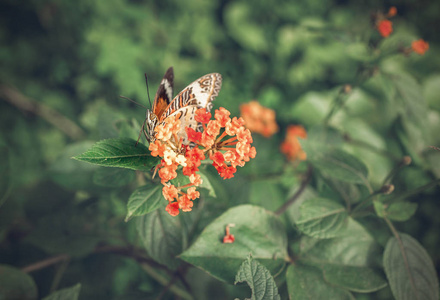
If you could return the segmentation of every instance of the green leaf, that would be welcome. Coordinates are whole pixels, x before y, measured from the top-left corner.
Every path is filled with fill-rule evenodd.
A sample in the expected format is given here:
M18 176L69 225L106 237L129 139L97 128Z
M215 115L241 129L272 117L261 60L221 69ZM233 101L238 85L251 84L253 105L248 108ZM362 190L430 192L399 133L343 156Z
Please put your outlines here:
M416 211L418 206L417 203L405 202L397 202L389 205L386 212L389 219L397 221L405 221L409 219L413 216Z
M406 234L400 233L400 241L395 237L390 238L386 246L383 259L384 268L394 297L399 300L404 299L412 300L439 299L439 287L437 274L432 261L425 249L413 238Z
M30 300L37 299L38 294L36 285L32 277L18 269L11 266L5 265L0 265L0 299L5 299Z
M279 300L280 296L278 293L278 289L272 276L268 270L257 261L252 259L251 254L242 264L236 275L234 284L246 281L251 289L252 291L252 300L260 299L263 300L273 300L271 299Z
M108 139L97 142L88 150L83 154L73 157L74 159L102 166L128 168L128 169L148 171L158 163L158 159L150 155L150 152L147 147L140 143L136 146L136 141L128 138L117 138L113 139Z
M329 283L336 286L347 289L351 291L362 293L367 293L376 291L381 289L387 286L387 282L377 272L370 268L366 267L349 266L339 265L324 265L322 267L325 280Z
M416 211L418 206L416 203L406 202L400 202L392 203L388 205L383 203L379 201L374 201L374 207L377 215L382 218L387 217L392 220L399 221L405 221L409 219Z
M203 183L199 186L202 188L204 188L208 190L208 195L215 198L216 197L216 193L214 188L211 183L207 175L202 172L199 172L200 175L203 181Z
M313 198L302 203L296 215L294 215L294 221L300 231L310 236L325 239L340 236L345 233L345 229L347 224L347 214L345 208L341 205L333 201L323 198Z
M165 209L157 209L153 212L137 219L137 229L142 242L149 256L158 262L169 267L169 268L174 269L180 264L176 257L183 249L183 243L184 237L183 232L182 223L179 217L174 217L168 214Z
M344 181L348 182L368 185L368 170L364 163L362 162L354 156L339 149L313 149L305 142L301 143L307 155L307 159L318 169L328 176Z
M99 186L108 187L121 187L127 185L135 179L135 175L134 171L125 169L115 168L98 168L93 175L93 182Z
M355 299L350 292L333 286L324 281L322 272L318 269L311 266L299 264L291 265L287 268L286 279L289 296L290 300L317 299L335 299L342 300L344 299L351 300Z
M55 292L44 298L42 299L45 300L77 300L79 296L81 287L81 284L77 284L71 287L62 289Z
M363 266L368 267L373 258L379 254L379 248L371 234L360 224L350 217L348 217L345 231L341 237L329 239L318 239L306 236L304 236L300 239L297 252L301 255L302 260L315 264L334 264L350 266Z
M124 221L128 221L131 217L136 216L141 216L152 212L162 206L164 207L166 202L162 194L162 185L158 184L153 184L151 183L144 186L137 188L130 196L127 205L127 215Z
M241 205L230 209L217 218L205 228L199 237L192 246L180 255L182 259L204 270L208 273L217 278L226 282L231 282L243 260L251 253L253 257L267 267L272 274L276 274L288 258L287 249L287 239L284 227L280 220L272 213L260 207L249 205ZM225 234L225 229L227 224L235 224L235 227L231 227L231 232L235 237L235 242L231 244L225 244L222 242Z

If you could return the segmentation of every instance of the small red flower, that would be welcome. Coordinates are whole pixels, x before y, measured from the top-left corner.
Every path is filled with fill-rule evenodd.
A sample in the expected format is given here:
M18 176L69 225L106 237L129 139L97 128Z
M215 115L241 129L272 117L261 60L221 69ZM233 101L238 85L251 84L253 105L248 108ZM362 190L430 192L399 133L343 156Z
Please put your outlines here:
M189 127L186 127L186 131L187 135L189 141L196 143L201 140L202 136L202 133L200 132L198 132L193 129Z
M177 216L179 213L179 203L177 202L172 202L174 203L169 203L166 207L166 211L172 216Z
M397 13L397 8L394 6L390 7L390 8L388 12L387 17L391 18L392 17L396 15Z
M429 43L423 40L424 39L418 39L420 40L413 41L411 45L412 50L416 53L420 55L424 55L425 53L429 48Z
M210 159L215 163L219 165L222 165L223 164L225 160L224 155L220 152L215 152L214 154L210 156Z
M226 226L226 231L225 229L226 233L225 236L223 238L223 243L232 243L236 240L235 239L234 235L230 234L230 227L236 226L234 224L230 224Z
M386 38L387 37L393 32L392 23L391 21L387 20L382 20L378 23L377 28L381 36Z
M206 124L210 121L211 117L211 113L206 111L207 110L203 108L199 108L195 113L195 119L196 121L201 123Z

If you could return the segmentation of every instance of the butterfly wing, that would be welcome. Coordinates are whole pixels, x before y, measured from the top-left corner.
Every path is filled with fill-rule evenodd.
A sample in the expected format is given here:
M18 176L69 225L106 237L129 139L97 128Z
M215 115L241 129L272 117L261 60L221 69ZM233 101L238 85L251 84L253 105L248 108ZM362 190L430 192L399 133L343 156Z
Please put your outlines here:
M174 76L173 69L171 66L166 72L160 84L156 93L152 107L152 112L156 115L159 120L166 109L172 101L171 100L173 96L173 86Z
M169 116L180 114L181 125L181 129L178 135L183 138L183 143L188 144L185 128L190 127L200 131L201 125L196 122L194 118L196 109L205 108L209 112L212 108L212 102L219 93L221 88L222 78L219 73L212 73L201 77L189 85L178 94L170 103L163 114L160 118L160 122L162 122Z

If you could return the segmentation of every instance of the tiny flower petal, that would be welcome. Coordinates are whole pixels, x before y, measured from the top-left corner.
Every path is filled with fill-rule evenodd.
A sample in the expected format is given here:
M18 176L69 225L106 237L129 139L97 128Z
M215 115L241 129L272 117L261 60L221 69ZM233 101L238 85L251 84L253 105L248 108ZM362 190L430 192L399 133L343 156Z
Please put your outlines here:
M200 194L197 190L196 192L196 187L192 187L188 188L186 192L189 199L194 200L200 197Z
M164 159L167 165L172 165L175 161L176 157L176 153L174 151L170 150L165 150L164 153L163 159Z
M392 17L396 15L397 13L397 8L394 6L390 7L390 8L388 12L387 17L391 18Z

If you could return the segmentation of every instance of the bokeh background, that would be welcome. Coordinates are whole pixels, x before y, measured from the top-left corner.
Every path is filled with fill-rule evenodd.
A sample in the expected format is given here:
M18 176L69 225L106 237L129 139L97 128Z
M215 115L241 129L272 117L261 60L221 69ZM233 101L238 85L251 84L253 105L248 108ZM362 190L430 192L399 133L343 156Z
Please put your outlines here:
M136 0L66 1L59 0L25 1L2 0L0 4L0 155L2 199L0 203L0 262L21 267L66 250L80 257L102 240L121 239L121 231L127 240L136 239L135 229L122 222L129 190L110 194L108 186L92 184L95 167L74 161L70 157L81 152L98 140L117 136L122 132L136 140L146 110L118 97L123 95L149 106L144 74L148 75L152 99L166 68L173 65L175 74L175 93L205 73L218 72L223 75L223 87L214 107L223 106L238 116L240 104L254 99L276 111L280 132L269 140L257 138L259 146L272 149L259 157L260 168L251 169L257 176L262 164L268 173L286 163L278 149L288 124L302 124L307 128L321 122L329 108L336 91L346 84L357 85L362 78L361 65L379 63L380 67L407 71L415 77L430 110L430 117L439 120L440 98L439 1L338 1L334 0L284 1L225 1L179 0L145 1ZM42 296L57 288L83 281L83 299L115 298L130 299L154 289L155 282L142 272L132 260L94 255L77 262L56 283L52 279L58 270L46 269L32 274ZM393 139L393 119L377 104L384 96L372 87L356 94L351 126L358 126L356 140ZM426 248L439 269L440 223L439 188L426 193L415 216L411 221L399 225L399 229L417 238ZM386 12L390 6L397 6L398 14L393 20L394 33L384 43L372 24L371 14ZM434 178L435 172L427 172L429 162L408 169L401 177L401 184L417 187ZM421 37L430 43L430 49L424 56L412 55L408 57L394 51ZM236 203L245 202L259 191L237 192ZM379 62L370 59L370 49L390 52ZM282 190L273 187L269 196L283 201ZM364 129L364 121L356 122L356 118L367 118L375 133ZM380 164L369 166L372 177L381 170ZM68 231L79 224L83 225L83 232ZM216 283L208 282L200 291L212 288ZM433 143L440 131L431 132ZM60 235L69 241L60 245ZM75 244L76 234L84 238ZM270 209L271 203L259 203ZM48 228L55 232L47 236Z

